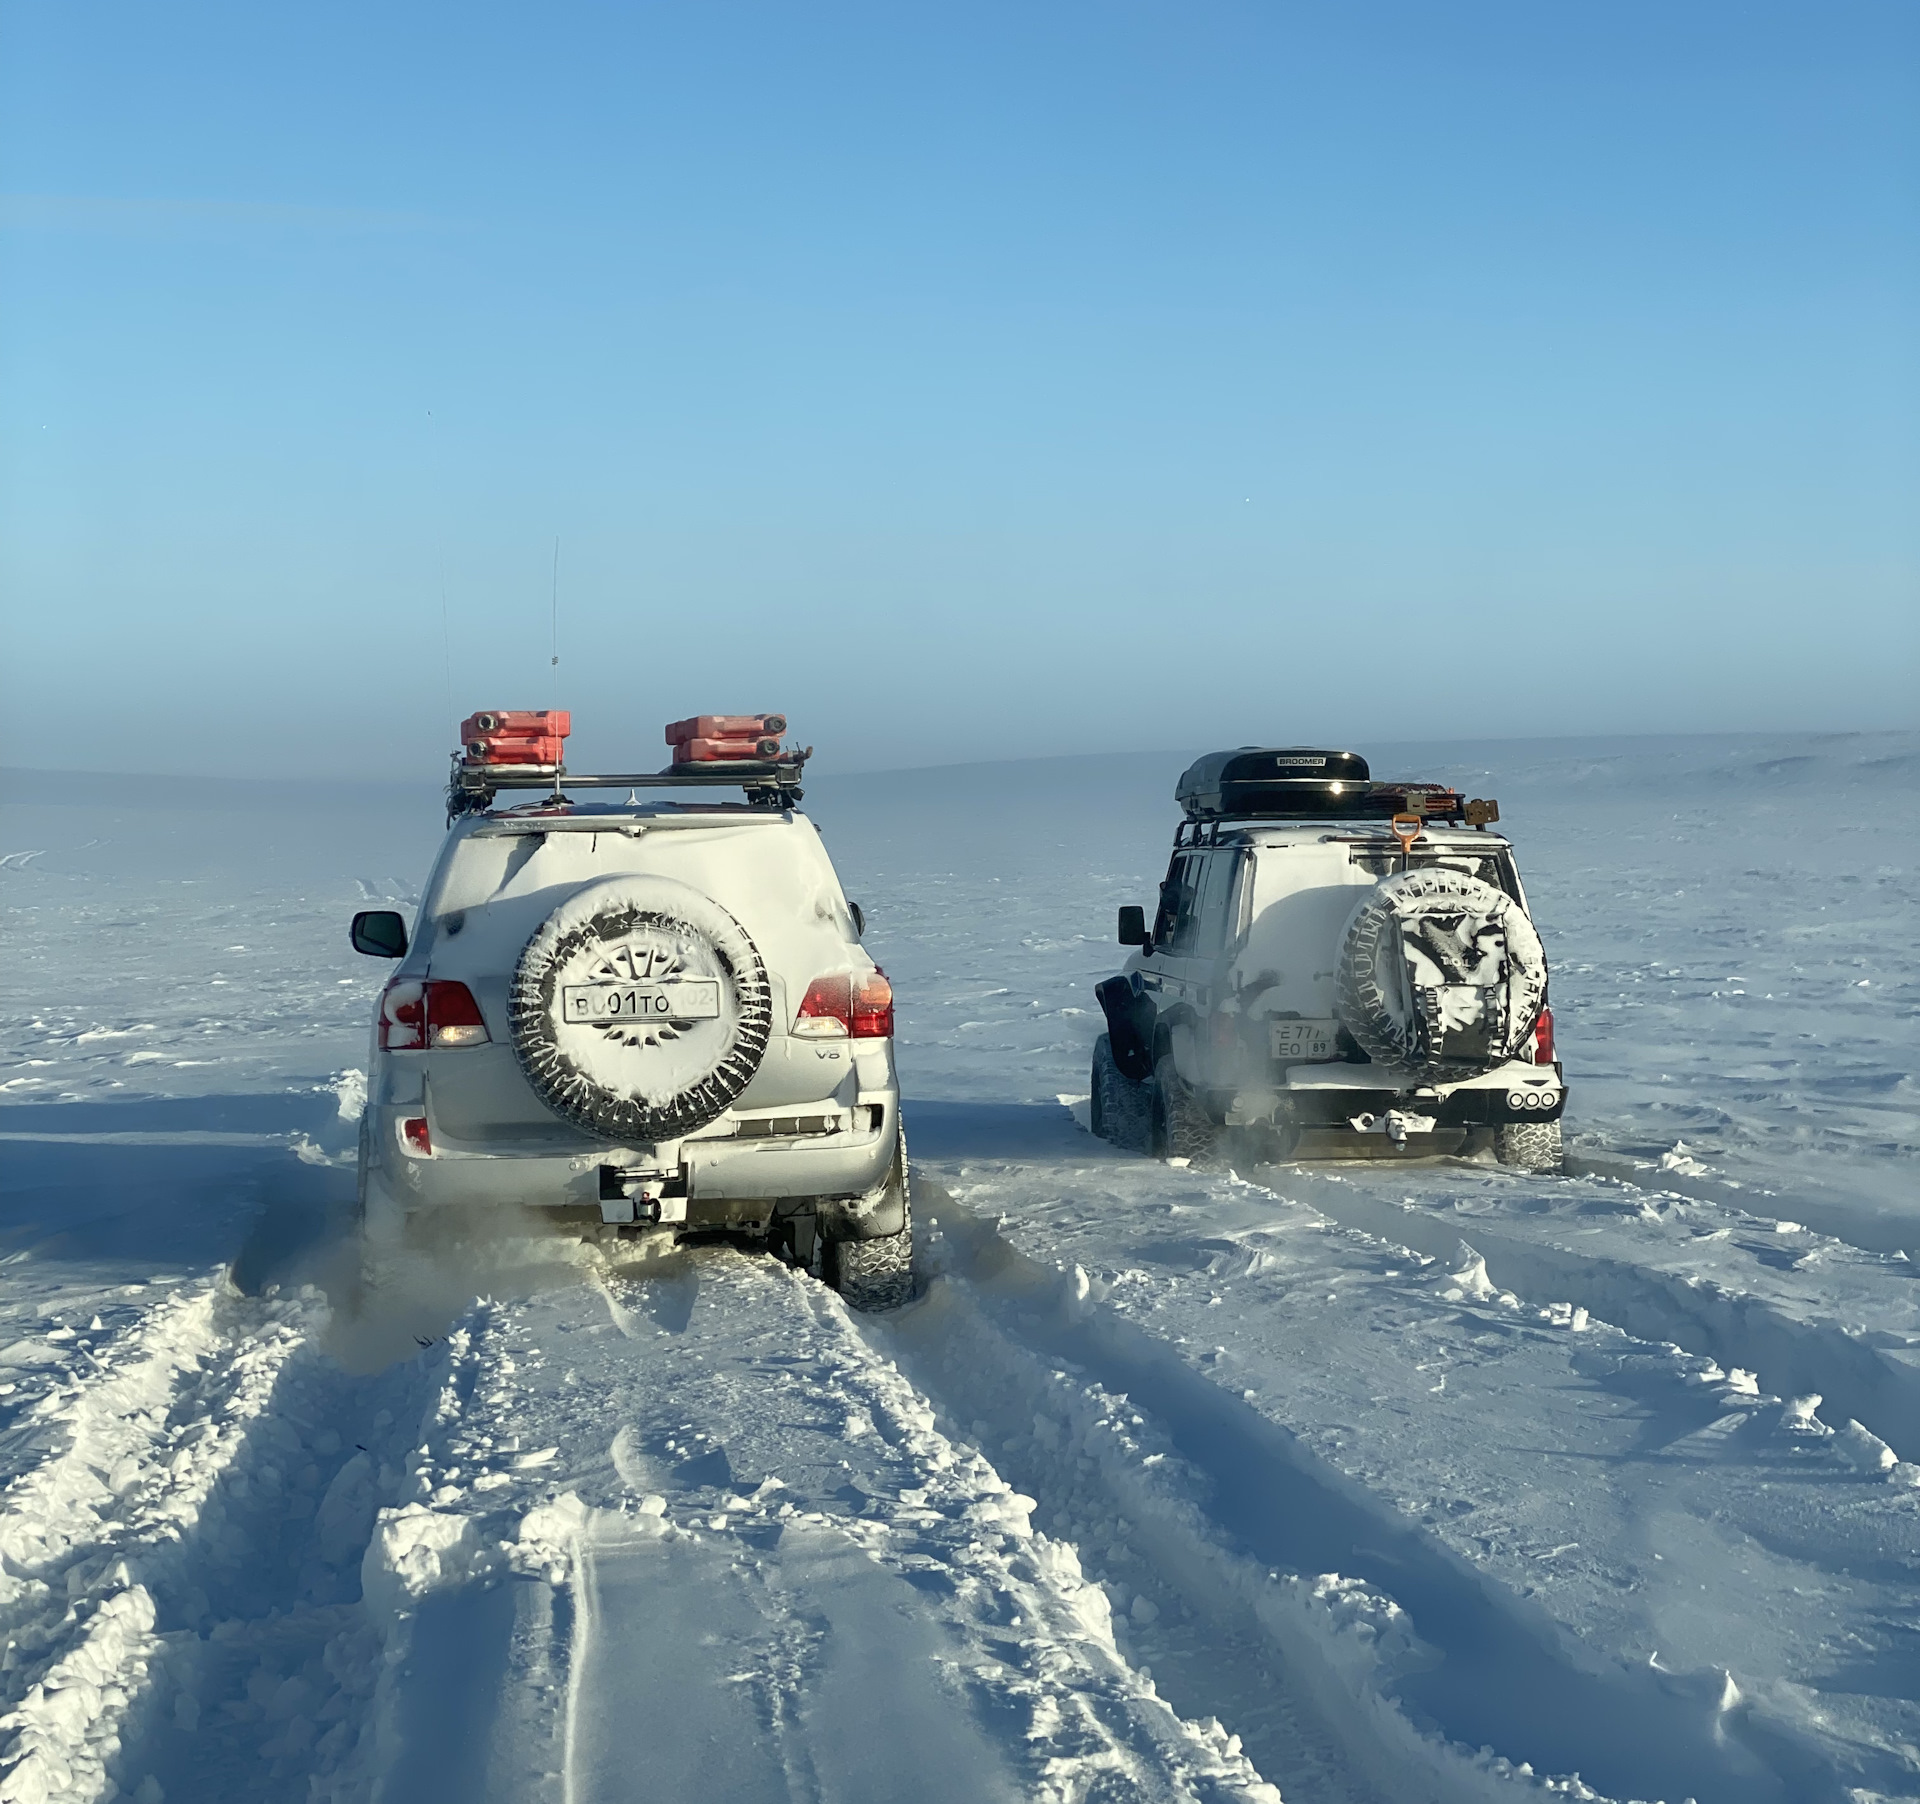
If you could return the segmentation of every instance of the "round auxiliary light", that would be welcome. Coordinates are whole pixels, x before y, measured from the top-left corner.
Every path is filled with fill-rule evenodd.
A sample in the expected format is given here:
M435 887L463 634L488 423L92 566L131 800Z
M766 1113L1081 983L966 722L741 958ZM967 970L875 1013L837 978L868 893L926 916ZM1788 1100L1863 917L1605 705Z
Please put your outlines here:
M1509 1106L1516 1109L1527 1107L1528 1098L1524 1092L1510 1092L1508 1098Z

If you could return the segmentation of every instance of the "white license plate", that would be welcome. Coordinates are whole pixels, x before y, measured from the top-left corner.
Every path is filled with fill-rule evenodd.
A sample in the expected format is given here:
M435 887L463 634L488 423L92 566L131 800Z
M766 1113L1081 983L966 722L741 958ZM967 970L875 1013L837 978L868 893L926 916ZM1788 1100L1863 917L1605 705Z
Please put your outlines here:
M717 1018L720 1012L719 980L710 978L687 978L656 983L575 985L562 987L563 1019L569 1023L598 1023L629 1020L689 1021Z
M1273 1058L1301 1061L1323 1061L1335 1058L1337 1023L1331 1020L1275 1020L1270 1023L1270 1045Z

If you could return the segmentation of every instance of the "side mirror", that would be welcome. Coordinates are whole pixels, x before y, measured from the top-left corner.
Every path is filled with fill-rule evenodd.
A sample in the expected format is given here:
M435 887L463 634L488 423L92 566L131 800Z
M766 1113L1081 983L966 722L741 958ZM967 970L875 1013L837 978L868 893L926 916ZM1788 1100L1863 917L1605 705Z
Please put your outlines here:
M1143 907L1136 905L1126 905L1119 908L1117 936L1118 943L1124 946L1145 946L1149 943Z
M855 931L856 939L863 939L865 928L864 912L859 904L855 902L849 902L848 906Z
M350 939L354 950L365 955L394 959L404 957L408 948L408 936L403 918L398 912L382 910L357 912L351 922Z

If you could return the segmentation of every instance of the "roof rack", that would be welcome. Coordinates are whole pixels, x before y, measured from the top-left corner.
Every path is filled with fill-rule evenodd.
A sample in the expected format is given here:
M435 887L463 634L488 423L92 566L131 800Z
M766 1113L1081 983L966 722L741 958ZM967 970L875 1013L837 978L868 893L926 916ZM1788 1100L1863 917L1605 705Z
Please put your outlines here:
M1438 783L1374 780L1364 757L1348 751L1245 747L1197 759L1177 781L1176 797L1190 826L1220 822L1359 820L1389 820L1401 814L1480 827L1498 819L1498 803L1466 800L1459 791Z
M1219 843L1222 836L1264 826L1316 824L1355 827L1369 824L1382 831L1397 817L1417 816L1420 820L1447 825L1459 824L1481 829L1498 820L1498 802L1463 799L1459 793L1433 785L1382 783L1364 786L1365 794L1349 789L1346 806L1336 808L1318 804L1293 808L1267 804L1256 811L1221 813L1190 813L1175 828L1175 846L1205 846Z
M570 773L564 765L490 764L454 754L447 794L448 820L486 810L501 790L546 791L563 799L564 789L733 788L744 789L747 805L783 809L802 800L801 778L811 748L767 759L681 763L655 773L600 774Z

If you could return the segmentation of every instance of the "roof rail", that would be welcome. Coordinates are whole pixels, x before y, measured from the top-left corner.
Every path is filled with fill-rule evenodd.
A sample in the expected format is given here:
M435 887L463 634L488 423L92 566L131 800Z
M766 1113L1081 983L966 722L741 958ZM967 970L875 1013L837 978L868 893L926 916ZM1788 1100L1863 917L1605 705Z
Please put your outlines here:
M447 791L448 820L487 809L500 791L546 791L563 800L564 789L742 788L748 805L782 809L801 801L803 768L811 748L767 759L678 763L661 772L616 774L570 773L564 765L521 765L489 764L455 753Z
M1239 833L1250 827L1303 827L1307 825L1360 825L1369 821L1383 826L1393 819L1411 816L1441 824L1483 828L1500 818L1500 802L1472 802L1440 783L1353 783L1339 801L1315 796L1285 800L1264 797L1259 806L1215 811L1188 807L1187 817L1172 831L1176 846L1213 846L1224 833Z

